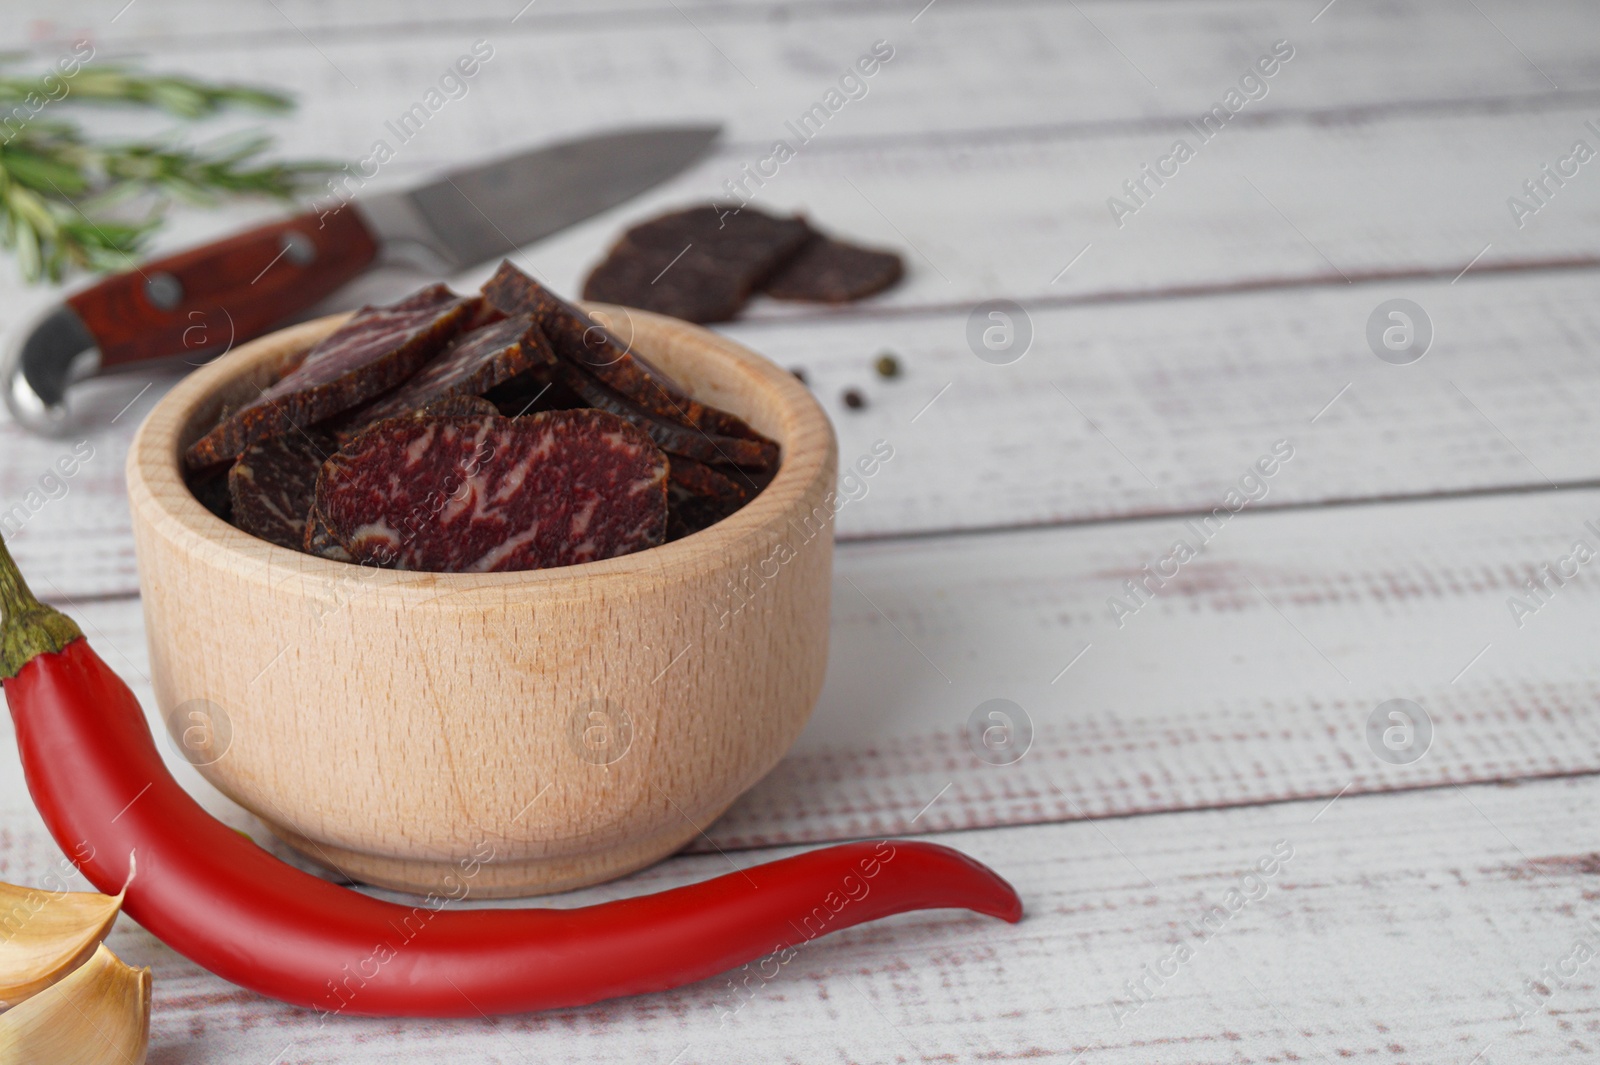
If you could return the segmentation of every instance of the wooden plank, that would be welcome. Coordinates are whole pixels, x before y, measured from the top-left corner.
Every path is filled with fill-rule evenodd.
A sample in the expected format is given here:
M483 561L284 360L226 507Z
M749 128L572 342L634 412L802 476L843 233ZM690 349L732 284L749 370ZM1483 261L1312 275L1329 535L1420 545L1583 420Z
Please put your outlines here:
M452 37L482 37L520 57L547 104L541 122L635 108L659 109L688 98L744 124L758 117L764 141L771 104L808 103L866 43L880 37L893 41L918 70L896 90L898 101L872 121L876 131L963 130L1038 123L1183 115L1214 102L1273 40L1290 39L1310 61L1257 102L1262 110L1541 94L1597 87L1583 44L1600 25L1600 15L1579 0L1558 0L1523 11L1503 0L1473 7L1435 0L1329 12L1313 22L1301 3L1219 0L1132 4L1093 0L1074 5L911 0L886 4L744 2L678 3L663 0L498 2L331 5L295 0L225 12L198 0L130 4L111 21L101 5L74 0L29 23L25 33L35 53L47 55L63 40L86 33L110 51L133 51L189 68L283 70L286 63L346 71L324 86L355 106L373 93L375 68L453 47ZM638 71L666 93L639 93ZM369 50L381 41L387 64ZM558 79L539 76L559 66ZM704 75L698 87L684 74Z
M1017 927L948 912L910 915L843 932L806 947L769 982L752 977L747 993L726 976L675 991L584 1008L489 1021L332 1019L257 998L210 976L123 921L109 941L122 958L155 970L152 1061L192 1059L361 1065L411 1057L433 1061L703 1062L848 1060L862 1063L1023 1058L1085 1065L1251 1063L1358 1058L1381 1062L1591 1060L1596 986L1591 965L1558 983L1552 978L1578 942L1596 943L1590 824L1600 785L1593 777L1512 787L1477 787L1321 802L952 834L940 838L1001 870L1018 885L1029 912ZM714 854L679 857L613 885L561 897L567 906L671 886L726 872L729 859ZM0 877L34 883L56 868L60 856L36 822L12 816L0 841ZM1246 878L1275 848L1291 856L1269 877ZM741 865L778 854L733 855ZM1191 955L1172 964L1180 943ZM1127 985L1142 980L1141 1002Z
M1208 510L1277 440L1288 439L1297 451L1258 505L1266 508L1365 498L1525 488L1593 481L1600 473L1586 426L1600 415L1600 374L1591 353L1600 329L1587 272L1400 286L1358 286L1157 302L1134 314L1124 306L1043 309L1034 313L1034 349L1014 365L996 366L978 360L966 344L964 315L943 315L771 326L736 325L727 332L785 365L801 365L839 430L843 461L853 465L881 439L893 448L893 459L846 489L859 496L838 514L840 536L854 538ZM132 594L137 585L120 470L131 428L170 378L138 396L148 379L125 377L98 382L87 393L93 455L59 500L43 502L14 539L18 558L48 596ZM1433 352L1409 367L1382 363L1367 346L1363 327L1380 300L1405 294L1428 310L1438 337ZM39 480L80 441L37 439L8 422L0 424L0 512L46 498ZM899 352L906 374L893 382L875 377L870 362L884 348ZM840 398L847 386L864 391L870 406L850 411ZM108 421L131 400L135 404L113 425Z
M829 679L810 727L784 762L710 831L722 848L1239 804L1600 769L1600 667L1589 650L1600 586L1581 578L1557 586L1540 568L1561 566L1579 539L1600 556L1600 493L1593 490L1215 517L1204 553L1178 566L1174 542L1202 546L1199 523L1176 518L843 548L838 557ZM1432 722L1432 748L1410 765L1381 762L1366 729L1378 706L1394 698L1417 702ZM1011 765L986 762L970 719L994 698L1016 703ZM1538 599L1522 585L1535 575L1549 586ZM1140 572L1178 569L1164 585ZM1136 599L1125 591L1130 578L1151 589Z
M1567 556L1580 538L1600 555L1600 490L1213 516L1211 543L1141 604L1122 583L1162 564L1180 537L1199 547L1198 524L1175 518L843 547L837 558L829 676L813 721L786 760L713 827L707 842L726 849L1269 802L1468 782L1600 771L1600 666L1589 651L1600 586L1575 578L1532 598L1522 583ZM128 600L78 605L86 631L154 713L139 605ZM1377 706L1393 699L1413 700L1428 716L1434 738L1422 758L1399 766L1380 761L1366 728ZM983 757L970 719L994 698L1016 703L1012 759ZM1530 608L1514 614L1514 595ZM8 808L26 806L14 791Z
M969 345L967 313L816 323L807 327L734 324L725 331L784 365L801 367L833 419L847 465L887 440L895 454L839 515L839 532L849 538L1209 510L1276 440L1291 440L1297 456L1270 485L1263 507L1593 481L1596 471L1587 425L1600 413L1594 346L1600 325L1591 305L1592 272L1445 282L1347 286L1141 303L1036 309L1031 315L1033 348L1009 366L982 362ZM1379 305L1398 296L1417 301L1434 325L1435 345L1420 362L1400 367L1376 358L1365 331ZM871 363L881 350L898 352L905 374L888 382L875 376ZM851 387L866 395L866 409L850 410L841 397Z

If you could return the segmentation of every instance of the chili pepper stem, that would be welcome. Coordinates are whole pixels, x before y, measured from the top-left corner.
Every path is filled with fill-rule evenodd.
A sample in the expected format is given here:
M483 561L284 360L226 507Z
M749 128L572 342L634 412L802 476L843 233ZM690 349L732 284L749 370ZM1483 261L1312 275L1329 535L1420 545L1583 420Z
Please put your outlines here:
M80 627L63 613L39 602L27 585L5 545L4 538L0 537L0 675L2 680L15 677L24 665L40 654L60 651L73 641L83 636Z

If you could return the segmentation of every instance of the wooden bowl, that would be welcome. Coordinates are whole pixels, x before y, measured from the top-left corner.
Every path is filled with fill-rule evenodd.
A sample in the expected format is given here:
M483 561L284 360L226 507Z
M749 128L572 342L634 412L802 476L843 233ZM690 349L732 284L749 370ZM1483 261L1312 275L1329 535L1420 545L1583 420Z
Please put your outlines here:
M310 860L366 883L454 897L542 894L605 881L654 862L692 840L777 762L803 729L821 689L827 654L837 444L825 414L794 376L727 339L673 319L601 306L632 324L633 344L700 398L739 415L782 445L782 466L774 481L742 510L706 531L630 556L552 570L472 575L400 572L329 561L272 545L227 525L199 504L182 481L179 455L230 404L256 393L289 360L332 331L343 318L325 318L259 338L190 375L154 408L132 444L127 473L155 693L171 734L207 778Z

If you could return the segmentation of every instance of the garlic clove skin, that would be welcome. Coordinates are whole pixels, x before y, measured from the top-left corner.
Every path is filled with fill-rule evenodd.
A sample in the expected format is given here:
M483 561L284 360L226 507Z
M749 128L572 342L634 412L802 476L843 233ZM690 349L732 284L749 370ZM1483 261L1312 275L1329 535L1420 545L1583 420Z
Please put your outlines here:
M122 894L110 896L89 892L57 892L0 883L0 1005L13 1006L48 988L90 958L115 923L122 903Z
M58 982L0 1016L0 1065L39 1065L50 1062L75 1065L145 1065L149 1036L152 977L149 968L133 968L124 963L100 943L89 960Z

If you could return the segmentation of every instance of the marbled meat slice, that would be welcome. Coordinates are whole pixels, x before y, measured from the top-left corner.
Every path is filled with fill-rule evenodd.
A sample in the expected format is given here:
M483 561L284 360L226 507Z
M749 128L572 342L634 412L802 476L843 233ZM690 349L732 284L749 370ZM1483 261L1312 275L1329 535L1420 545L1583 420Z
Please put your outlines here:
M189 468L199 468L233 458L256 440L306 427L352 408L398 386L447 343L479 308L478 300L458 297L443 285L433 285L389 307L365 307L311 350L297 367L251 401L230 414L189 448L184 457Z
M887 289L900 280L904 269L902 258L893 252L873 250L844 242L817 233L797 254L768 279L763 288L766 294L782 300L840 303L858 300Z
M662 215L629 229L588 277L583 294L585 299L617 303L701 323L732 319L760 286L807 243L812 231L801 217L776 217L747 206L707 204Z
M718 463L764 470L776 465L779 456L777 445L768 440L727 437L656 416L613 391L578 367L560 360L554 367L557 381L582 399L587 405L619 416L646 432L662 450L706 463Z
M227 474L233 524L241 530L280 546L298 550L303 548L305 526L313 503L318 472L331 450L331 442L298 429L249 444Z
M589 315L556 296L508 262L503 262L496 274L482 287L485 300L507 314L531 313L560 359L578 366L653 415L721 435L766 440L736 416L693 400L678 384L631 347L631 336L621 339ZM626 331L628 322L618 323Z
M537 364L554 361L547 341L528 314L512 316L456 337L437 355L397 389L350 413L346 430L415 411L450 396L476 396Z
M596 410L550 411L515 420L499 417L401 417L376 424L328 460L318 480L315 509L332 535L357 560L403 569L442 572L512 571L573 565L635 552L663 542L667 519L667 459L643 433L618 417Z

